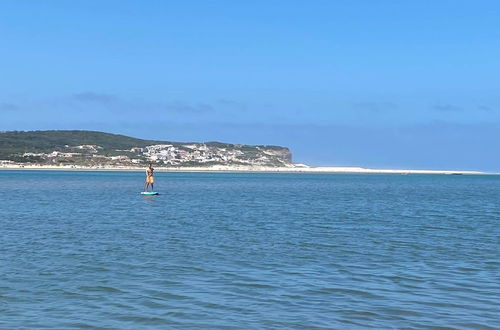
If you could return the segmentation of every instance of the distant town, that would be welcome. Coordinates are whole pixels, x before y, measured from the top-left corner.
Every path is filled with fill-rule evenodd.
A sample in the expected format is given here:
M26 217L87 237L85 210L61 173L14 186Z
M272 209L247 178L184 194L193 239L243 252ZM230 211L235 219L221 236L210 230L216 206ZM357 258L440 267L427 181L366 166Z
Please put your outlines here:
M99 153L104 147L93 145L64 146L64 151L56 150L46 153L25 152L21 156L22 163L60 164L95 165L138 165L150 163L169 166L196 166L220 164L263 166L291 166L289 153L282 150L268 149L257 147L253 150L230 149L200 144L189 144L177 146L169 144L159 144L142 147L133 147L127 150L114 150L115 155L107 155ZM4 164L16 162L12 160L0 160Z
M157 166L174 167L191 167L222 165L281 167L294 167L289 149L284 147L276 146L257 146L216 142L198 143L165 142L139 139L118 135L100 132L84 131L33 131L27 132L18 131L0 133L0 165L71 165L88 167L111 166L142 166L151 162Z

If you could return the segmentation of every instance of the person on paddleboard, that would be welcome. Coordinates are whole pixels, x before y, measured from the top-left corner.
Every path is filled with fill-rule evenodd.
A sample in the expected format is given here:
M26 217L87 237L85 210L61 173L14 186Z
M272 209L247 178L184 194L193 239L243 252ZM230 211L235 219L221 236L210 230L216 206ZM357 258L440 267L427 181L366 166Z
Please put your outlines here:
M150 163L149 166L146 171L146 179L144 191L146 192L148 189L149 185L151 185L151 188L153 192L154 190L154 173L153 175L154 170L152 166L152 163Z

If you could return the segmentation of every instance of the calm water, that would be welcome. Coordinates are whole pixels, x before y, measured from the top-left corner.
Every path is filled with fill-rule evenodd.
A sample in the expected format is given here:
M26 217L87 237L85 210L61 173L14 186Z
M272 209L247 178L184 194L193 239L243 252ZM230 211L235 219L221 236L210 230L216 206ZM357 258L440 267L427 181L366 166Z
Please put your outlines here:
M217 174L157 173L159 196L146 198L138 194L143 184L143 173L95 172L0 171L0 328L62 328L85 327L142 329L153 328L391 328L409 327L500 328L500 176L266 174Z

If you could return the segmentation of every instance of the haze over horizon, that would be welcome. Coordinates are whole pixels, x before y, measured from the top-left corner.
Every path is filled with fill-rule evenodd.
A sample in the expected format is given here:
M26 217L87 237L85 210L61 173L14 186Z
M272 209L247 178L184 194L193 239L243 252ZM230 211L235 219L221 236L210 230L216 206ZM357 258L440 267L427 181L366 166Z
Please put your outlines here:
M500 156L497 151L500 128L500 65L497 58L500 50L500 3L496 1L348 1L254 1L245 3L226 1L146 1L90 1L3 1L0 7L0 130L84 129L123 134L146 139L181 141L222 141L232 143L282 145L290 148L296 162L312 165L500 171Z

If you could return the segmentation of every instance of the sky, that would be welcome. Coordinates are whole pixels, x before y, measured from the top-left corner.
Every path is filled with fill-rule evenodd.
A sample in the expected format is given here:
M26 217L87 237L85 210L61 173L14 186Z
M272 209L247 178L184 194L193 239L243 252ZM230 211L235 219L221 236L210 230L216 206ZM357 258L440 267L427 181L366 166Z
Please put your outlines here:
M80 0L2 0L0 4L0 131L20 130L73 129L97 130L143 138L176 141L220 141L233 143L280 145L290 147L295 162L318 166L357 166L379 168L478 170L500 172L500 19L500 1L390 0L254 0L250 1L196 0L174 1Z

